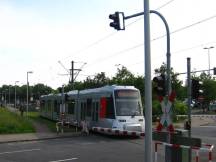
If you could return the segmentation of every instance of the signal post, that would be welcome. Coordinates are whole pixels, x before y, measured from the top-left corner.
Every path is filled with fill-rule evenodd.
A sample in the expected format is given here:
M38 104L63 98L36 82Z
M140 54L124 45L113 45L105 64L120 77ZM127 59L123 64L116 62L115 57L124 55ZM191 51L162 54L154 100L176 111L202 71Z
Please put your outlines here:
M167 34L167 61L166 92L167 96L169 96L171 89L170 68L170 34L168 25L164 17L158 12L153 10L149 10L149 0L144 0L144 12L139 13L129 16L125 17L123 12L116 12L113 14L109 15L109 18L114 21L110 23L110 26L117 30L125 30L125 25L124 21L131 18L139 16L144 15L144 35L145 45L144 47L145 55L145 104L146 110L145 108L145 113L146 117L145 120L146 124L145 135L145 161L148 162L152 162L152 96L151 75L151 65L150 44L150 24L149 13L153 13L157 15L161 18L165 25Z

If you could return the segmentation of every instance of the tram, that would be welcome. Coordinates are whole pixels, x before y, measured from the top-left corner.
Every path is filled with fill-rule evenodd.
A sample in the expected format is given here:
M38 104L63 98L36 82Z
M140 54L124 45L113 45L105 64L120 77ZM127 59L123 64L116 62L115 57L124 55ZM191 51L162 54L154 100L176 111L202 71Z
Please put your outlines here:
M143 114L143 109L141 101L140 91L133 86L121 86L113 85L111 86L106 86L99 88L90 89L82 90L74 90L67 93L58 94L54 94L44 95L40 97L40 112L41 116L53 120L59 120L62 118L68 123L72 125L82 126L81 122L85 121L88 125L88 129L104 133L113 134L136 135L143 135L145 128L145 122Z

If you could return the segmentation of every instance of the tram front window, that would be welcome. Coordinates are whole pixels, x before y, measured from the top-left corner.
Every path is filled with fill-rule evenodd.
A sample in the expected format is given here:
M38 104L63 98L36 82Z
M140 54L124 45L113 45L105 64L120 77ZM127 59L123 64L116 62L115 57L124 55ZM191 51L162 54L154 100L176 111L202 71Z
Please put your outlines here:
M138 116L142 115L142 110L139 92L134 90L119 90L115 92L116 114L118 116Z

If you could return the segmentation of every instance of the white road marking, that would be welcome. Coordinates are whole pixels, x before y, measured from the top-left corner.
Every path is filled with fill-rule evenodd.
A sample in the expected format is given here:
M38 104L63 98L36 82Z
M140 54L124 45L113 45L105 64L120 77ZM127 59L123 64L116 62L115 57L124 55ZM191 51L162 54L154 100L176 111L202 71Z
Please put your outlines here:
M91 145L96 143L93 142L86 142L82 143L79 144L83 145Z
M216 126L207 125L205 126L199 126L201 127L212 128L216 128Z
M66 159L53 161L48 161L51 162L62 162L74 160L77 160L79 158L69 158L71 159Z
M24 152L38 151L41 149L28 149L24 150L21 150L8 152L0 152L0 155L7 154L17 153Z
M27 141L23 142L19 142L9 143L7 145L11 146L16 145L22 145L29 144L40 143L40 141Z

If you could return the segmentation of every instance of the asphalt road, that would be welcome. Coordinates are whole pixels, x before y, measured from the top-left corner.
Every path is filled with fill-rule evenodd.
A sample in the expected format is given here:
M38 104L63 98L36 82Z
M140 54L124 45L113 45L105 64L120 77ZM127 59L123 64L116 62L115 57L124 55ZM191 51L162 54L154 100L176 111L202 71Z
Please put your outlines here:
M85 137L79 137L60 139L41 141L24 142L3 144L0 145L0 161L3 162L61 162L65 161L88 162L86 161L95 162L108 162L112 161L119 162L143 161L143 154L144 150L143 139L115 139L107 137L95 135Z
M66 162L64 161L73 162L112 162L144 162L144 139L142 138L133 139L129 138L119 139L121 138L113 138L105 136L99 135L91 135L89 136L75 137L69 138L48 140L40 141L22 142L8 143L4 144L0 144L0 162ZM216 146L216 138L214 137L216 133L216 127L212 126L206 127L196 127L192 129L192 136L202 137L203 142L215 144ZM164 147L160 146L159 149L158 162L164 162ZM200 162L208 162L208 153L201 153L202 157ZM213 157L214 155L213 161L216 161L216 152L214 148ZM194 158L195 153L193 153Z

